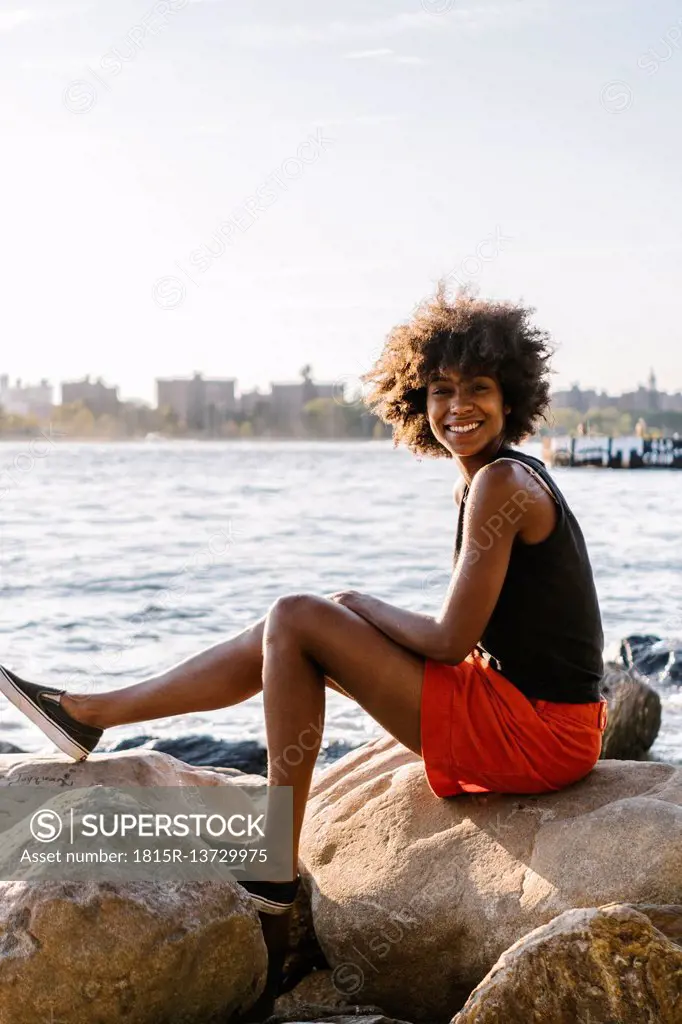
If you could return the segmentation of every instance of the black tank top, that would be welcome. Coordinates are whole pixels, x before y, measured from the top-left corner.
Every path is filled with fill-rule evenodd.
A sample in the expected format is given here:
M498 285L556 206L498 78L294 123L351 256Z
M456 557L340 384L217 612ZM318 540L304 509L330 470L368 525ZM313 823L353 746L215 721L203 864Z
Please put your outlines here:
M513 543L508 570L496 605L478 646L492 657L499 671L529 698L578 704L599 700L603 666L603 632L593 575L582 532L563 495L541 461L515 449L502 447L493 461L504 458L521 462L540 476L556 499L558 520L553 531L545 541L531 545L523 543L517 533ZM462 542L464 511L469 488L467 484L460 507L454 558L456 566ZM528 501L543 486L529 473ZM489 538L483 537L479 542L481 549L493 543L496 536L489 530Z

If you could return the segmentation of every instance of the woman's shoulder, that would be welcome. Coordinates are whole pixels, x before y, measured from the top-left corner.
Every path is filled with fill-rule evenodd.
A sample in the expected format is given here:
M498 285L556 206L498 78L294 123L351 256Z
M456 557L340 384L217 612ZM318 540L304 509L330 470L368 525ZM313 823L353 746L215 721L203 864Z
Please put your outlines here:
M524 515L527 506L535 504L535 500L531 493L528 470L514 460L497 459L487 464L475 473L469 490L466 495L467 503L480 515L505 513L510 504L519 505L519 512ZM539 485L535 484L535 488L539 490Z
M501 501L506 494L508 502L500 508L501 515L514 514L520 524L518 537L520 548L537 548L551 539L555 540L564 532L567 516L571 514L560 491L540 460L512 450L499 452L499 456L485 467L491 483L494 475Z
M524 461L506 456L501 453L480 469L475 475L472 482L472 487L479 491L485 488L489 490L496 489L501 492L505 490L512 490L528 478L528 471L529 467Z
M567 509L566 500L555 480L541 460L524 452L509 448L501 450L495 461L508 464L512 462L523 468L519 470L523 478L532 477L534 488L545 492L560 505Z

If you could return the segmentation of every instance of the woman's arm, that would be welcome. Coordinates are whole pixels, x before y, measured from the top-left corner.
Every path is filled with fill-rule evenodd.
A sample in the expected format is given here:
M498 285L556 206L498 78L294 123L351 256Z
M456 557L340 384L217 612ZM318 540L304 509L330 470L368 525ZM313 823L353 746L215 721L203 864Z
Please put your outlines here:
M329 596L338 603L343 605L370 622L392 639L403 646L425 657L436 658L435 652L440 648L441 629L436 619L432 616L402 609L373 596L355 591L345 591Z
M372 596L353 591L337 593L331 597L365 618L396 642L420 655L449 664L456 664L463 660L479 641L497 602L504 581L515 536L531 519L534 510L526 489L520 486L516 468L512 463L491 463L475 474L469 493L463 527L462 549L439 616L434 616L403 610Z

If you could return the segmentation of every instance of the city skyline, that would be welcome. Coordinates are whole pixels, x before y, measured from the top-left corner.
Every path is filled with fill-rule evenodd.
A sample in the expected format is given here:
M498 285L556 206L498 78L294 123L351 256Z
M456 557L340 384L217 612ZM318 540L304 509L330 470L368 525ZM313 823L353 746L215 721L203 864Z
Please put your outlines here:
M176 0L159 6L137 0L56 0L50 7L29 1L0 13L0 81L4 87L0 118L5 144L0 182L4 203L0 318L4 371L26 380L94 375L120 384L123 394L152 402L154 375L187 376L198 366L217 376L235 375L247 390L267 380L292 380L290 368L311 361L320 380L353 379L371 366L387 335L441 279L478 286L481 295L527 303L558 344L553 387L565 390L576 380L616 392L635 386L652 361L666 390L682 389L682 356L675 299L682 270L682 209L678 201L682 142L674 126L682 77L678 6L671 0L603 0L562 5L556 0L480 0L472 8L446 0L387 0L278 4L263 0L257 11L218 0Z
M311 380L329 396L333 395L340 401L343 394L350 399L360 386L359 380L347 374L333 380L322 380L315 374L313 365L306 363L298 372L280 380L262 381L253 387L240 386L239 378L234 375L220 376L200 371L178 376L155 374L152 381L155 398L159 393L159 385L190 384L193 380L211 384L230 385L230 391L235 398L251 397L257 392L264 397L272 393L273 388L289 388L299 386L304 379ZM121 384L90 373L86 373L72 379L53 382L44 377L38 381L19 378L14 379L0 367L0 408L4 392L22 390L44 404L46 389L50 389L53 395L61 389L64 402L64 390L86 384L99 387L108 392L116 393L116 400L122 402L144 402L155 407L155 403L136 395L118 394L122 391ZM677 398L682 407L682 389L662 387L654 368L650 367L645 379L637 381L624 391L616 392L602 386L584 386L578 381L572 381L569 387L552 388L552 396L561 398L560 405L566 406L571 395L582 397L584 403L594 399L602 407L609 401L640 393L653 393Z

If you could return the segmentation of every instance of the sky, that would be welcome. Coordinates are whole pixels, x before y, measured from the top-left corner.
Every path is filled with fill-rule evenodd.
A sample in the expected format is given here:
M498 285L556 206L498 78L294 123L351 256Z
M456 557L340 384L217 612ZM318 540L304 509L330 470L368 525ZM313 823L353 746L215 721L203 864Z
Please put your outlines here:
M653 365L661 390L682 391L682 348L678 312L682 263L682 136L678 130L682 74L682 7L670 0L403 0L259 0L259 4L223 0L0 0L0 281L0 371L30 381L102 376L125 396L153 400L155 376L235 376L241 389L294 379L308 362L316 379L350 383L372 366L388 332L445 278L451 287L471 281L482 296L525 302L556 343L554 388L582 385L618 393L644 383Z

